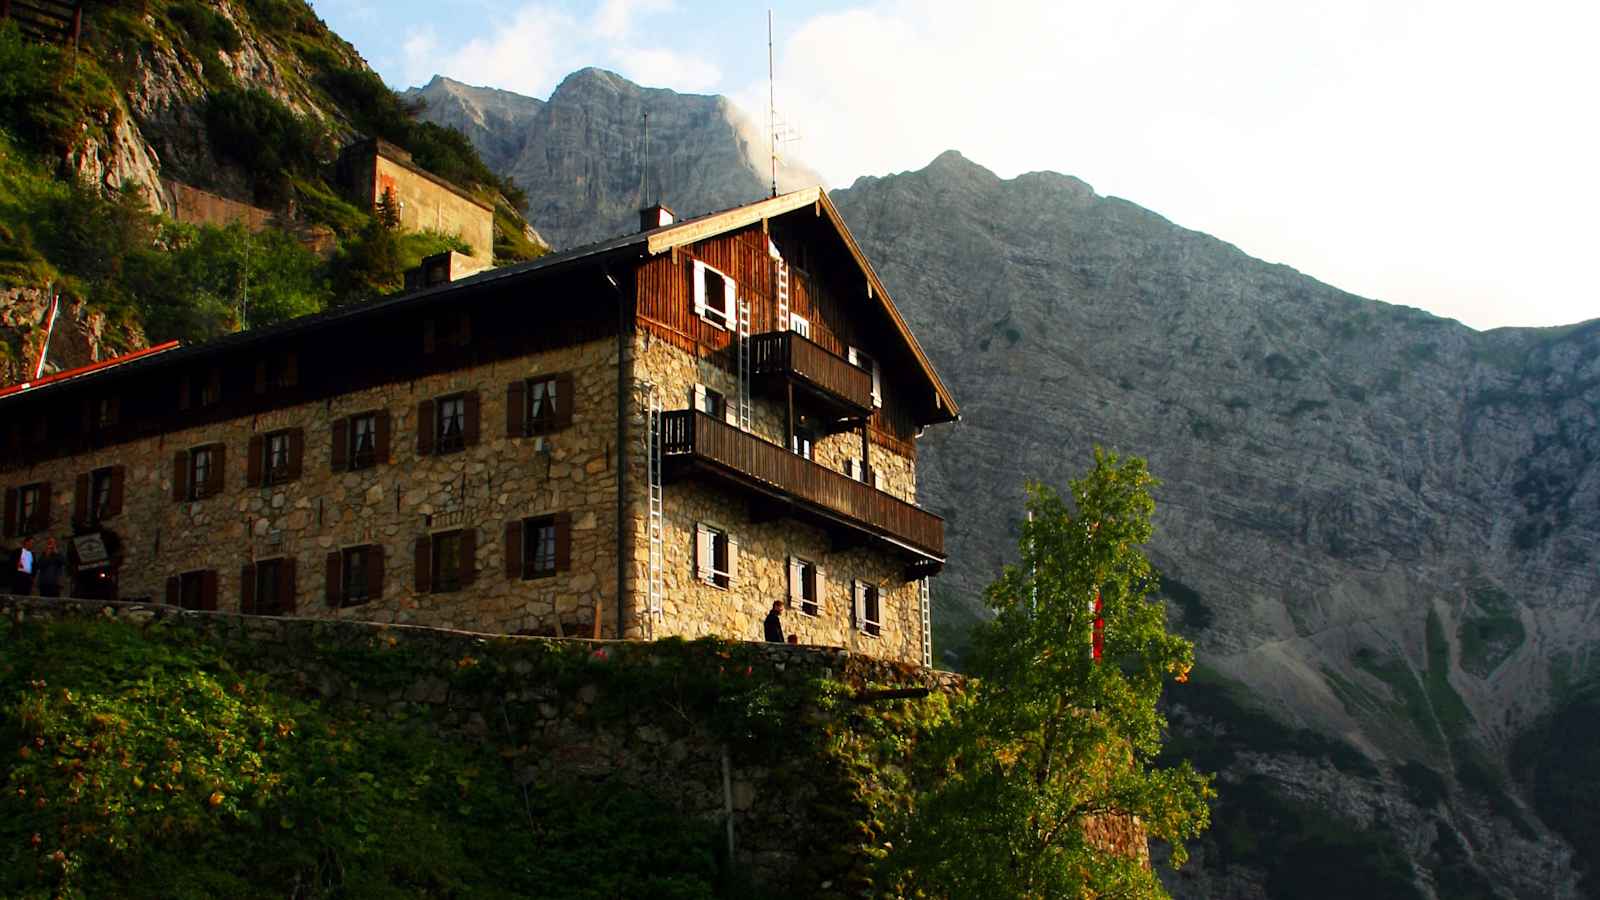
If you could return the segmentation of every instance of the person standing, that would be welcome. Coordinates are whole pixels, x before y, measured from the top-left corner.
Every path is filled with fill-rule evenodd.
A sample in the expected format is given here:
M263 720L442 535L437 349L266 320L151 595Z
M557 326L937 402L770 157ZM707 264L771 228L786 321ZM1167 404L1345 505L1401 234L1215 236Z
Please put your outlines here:
M39 557L35 565L40 597L57 598L61 596L63 582L65 577L66 561L58 546L57 540L53 537L47 539L43 553Z
M13 575L12 593L26 597L31 595L34 575L34 555L32 551L32 537L24 537L16 554Z
M770 611L764 622L764 633L766 642L785 643L781 622L782 601L774 601Z

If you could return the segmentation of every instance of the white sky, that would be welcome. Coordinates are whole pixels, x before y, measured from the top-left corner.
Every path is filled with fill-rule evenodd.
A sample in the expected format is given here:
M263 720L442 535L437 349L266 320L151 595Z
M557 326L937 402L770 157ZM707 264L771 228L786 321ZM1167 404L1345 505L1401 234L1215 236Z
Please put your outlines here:
M826 1L806 4L776 0L778 107L803 135L788 151L841 187L862 175L918 169L950 147L1006 178L1041 168L1076 175L1097 188L1357 294L1428 309L1478 328L1560 324L1600 317L1600 289L1590 271L1600 233L1593 222L1600 191L1600 3L1541 0L1494 4L1461 0L1180 2L1175 0ZM374 0L317 0L315 8L397 87L423 82L435 72L545 98L566 73L588 64L608 67L646 85L727 94L760 118L766 99L765 7L666 0L435 4L404 0L373 7Z

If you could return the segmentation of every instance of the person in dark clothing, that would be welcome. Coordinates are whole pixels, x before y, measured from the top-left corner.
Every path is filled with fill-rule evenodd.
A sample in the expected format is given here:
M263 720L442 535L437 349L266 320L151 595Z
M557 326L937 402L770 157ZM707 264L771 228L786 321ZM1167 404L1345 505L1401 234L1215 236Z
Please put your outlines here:
M66 563L64 555L60 552L56 539L52 537L47 539L45 549L36 562L35 569L40 596L52 598L60 597L65 577Z
M24 537L14 557L12 592L17 595L28 596L32 594L35 568L31 537Z
M782 628L780 615L782 607L782 601L774 601L771 610L765 619L764 624L765 640L769 642L784 643L785 639Z

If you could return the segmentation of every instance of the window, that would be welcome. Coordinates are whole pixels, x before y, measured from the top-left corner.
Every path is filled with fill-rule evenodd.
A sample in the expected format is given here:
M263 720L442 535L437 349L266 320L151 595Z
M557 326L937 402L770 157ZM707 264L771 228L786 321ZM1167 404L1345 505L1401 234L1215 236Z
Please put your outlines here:
M104 396L87 401L89 405L87 416L90 432L99 432L107 430L117 425L120 419L120 402L118 396Z
M466 312L437 318L426 319L423 324L423 352L429 354L434 353L438 348L453 349L463 348L471 344L471 318Z
M696 523L696 578L707 584L726 589L731 587L736 577L737 567L737 543L725 530L703 523Z
M790 319L790 330L805 338L809 339L811 336L810 322L806 319L797 314L791 314Z
M286 430L265 435L264 443L264 457L262 463L266 483L271 484L281 483L290 479L290 434Z
M812 562L791 555L789 559L789 605L806 615L815 616L820 615L823 579L820 569Z
M463 449L465 445L465 429L466 405L464 396L456 396L439 400L436 426L436 439L435 444L440 454Z
M91 475L88 513L90 522L98 522L113 515L112 507L115 472L110 468L96 469Z
M350 469L362 469L375 466L377 457L377 415L372 413L350 417L348 432L349 438L348 457Z
M167 579L167 603L188 610L216 610L217 573L213 570L195 570Z
M736 284L733 279L697 259L693 264L695 314L719 328L733 330L736 322Z
M363 546L344 550L342 560L342 606L349 606L362 604L370 600L368 577L369 550Z
M255 393L263 394L270 390L296 387L299 383L298 372L298 356L294 351L288 351L258 360L256 365L255 380Z
M331 550L327 556L325 595L329 608L337 608L361 605L382 598L384 571L384 553L382 545L367 545Z
M854 616L857 629L863 633L875 637L881 635L881 599L880 590L877 585L858 580L854 584Z
M200 405L204 407L217 404L221 398L221 382L220 369L211 369L202 383L200 390Z
M694 409L719 420L726 420L728 413L728 407L725 395L720 392L702 385L696 384L694 390Z
M808 460L814 460L814 448L817 435L812 430L805 428L798 428L791 440L791 451Z
M284 615L293 613L296 607L295 576L294 560L290 558L267 559L245 565L241 574L241 611L246 614L263 615Z
M432 592L437 593L458 591L464 586L462 571L464 567L463 542L463 534L460 530L433 535L432 541Z
M225 445L211 444L175 452L173 476L173 499L177 501L198 500L220 492L224 484Z
M528 434L543 434L555 430L560 420L558 413L561 402L570 403L570 398L564 398L557 378L551 377L527 382L526 416L527 430Z
M209 487L213 478L214 452L212 447L202 447L191 450L189 464L190 468L188 481L190 486L189 499L200 499L210 494Z
M570 543L571 516L567 511L507 522L505 534L506 574L508 579L535 579L549 577L569 569L571 552Z
M871 396L874 407L882 407L881 380L881 375L879 366L876 360L854 346L848 348L847 356L850 363L870 372L872 376L872 391Z
M20 536L44 530L49 527L50 497L50 486L48 482L39 482L6 491L5 529L7 536Z

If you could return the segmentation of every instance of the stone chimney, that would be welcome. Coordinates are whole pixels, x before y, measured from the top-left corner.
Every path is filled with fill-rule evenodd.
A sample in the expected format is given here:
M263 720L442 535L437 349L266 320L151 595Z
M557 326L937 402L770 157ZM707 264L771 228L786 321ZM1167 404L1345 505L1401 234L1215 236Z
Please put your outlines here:
M445 284L484 270L484 267L471 257L457 251L451 250L424 258L418 267L408 270L404 274L405 290L412 290Z
M640 231L643 232L674 224L676 220L675 215L671 209L661 204L657 203L640 211Z

